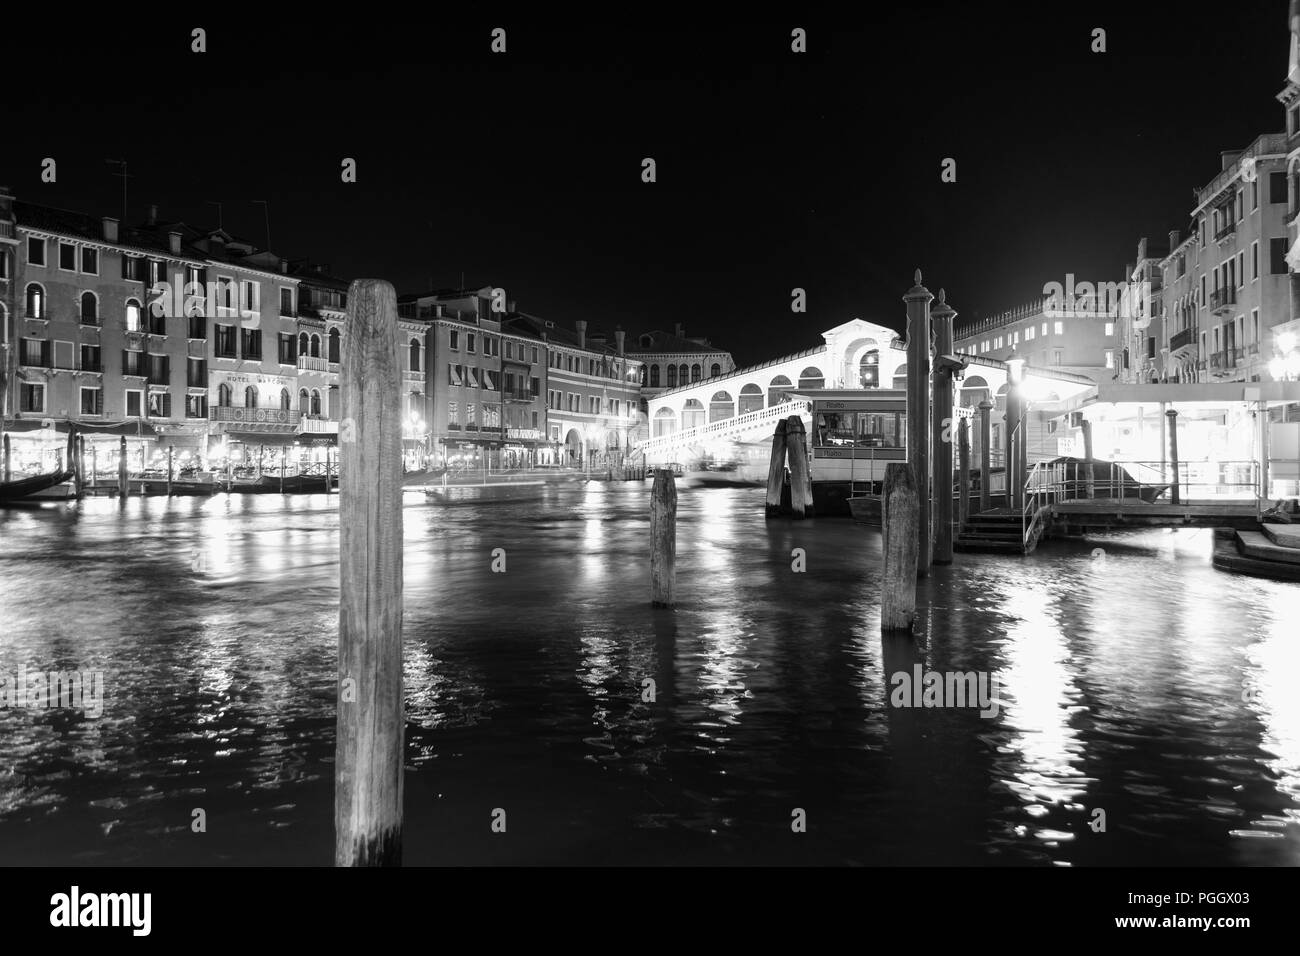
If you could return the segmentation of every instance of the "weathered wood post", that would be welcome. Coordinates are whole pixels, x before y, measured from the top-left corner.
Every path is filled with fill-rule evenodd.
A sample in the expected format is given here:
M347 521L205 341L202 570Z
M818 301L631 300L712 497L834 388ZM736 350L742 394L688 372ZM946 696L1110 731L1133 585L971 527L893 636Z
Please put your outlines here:
M919 572L918 559L921 537L917 529L920 502L909 463L895 462L886 467L883 498L883 554L881 612L881 634L911 634L915 615L917 579Z
M92 442L91 450L90 486L93 494L97 484L97 451L95 446Z
M1020 386L1015 379L1016 373L1009 371L1006 399L1006 409L1004 419L1006 433L1005 440L1005 470L1008 508L1018 510L1024 504L1020 499L1023 476L1019 474L1019 443L1022 439L1021 425Z
M126 439L123 435L119 441L118 478L118 493L120 502L124 503L129 494L128 463L128 452Z
M964 416L959 419L958 430L959 451L958 460L960 473L959 484L959 501L958 524L959 528L965 525L970 515L970 454L969 425L968 418Z
M167 451L167 476L166 493L169 498L173 495L174 469L174 446L169 445Z
M917 532L919 536L917 555L917 574L928 576L932 555L931 520L931 475L929 451L930 389L930 306L933 296L922 284L921 270L917 269L914 277L915 285L904 297L907 314L907 452L918 501Z
M70 424L65 456L62 461L66 461L66 470L71 472L78 495L80 490L80 478L77 474L76 453L76 441L75 426ZM60 467L62 471L62 462L60 462Z
M651 576L652 606L670 608L675 605L675 568L677 496L673 472L668 469L659 469L655 473L652 489L650 518L652 551L651 560Z
M332 493L332 486L333 482L331 460L331 451L327 448L325 452L325 492L327 495Z
M767 518L777 517L781 511L781 501L784 479L787 437L787 421L781 418L776 424L771 447L765 514Z
M388 281L354 280L349 289L341 372L340 481L339 525L340 533L339 685L335 774L335 863L341 866L400 865L402 844L404 711L402 683L403 547L401 475L402 460L396 293Z
M934 501L932 562L938 564L951 564L953 553L952 513L953 509L953 444L955 436L953 372L945 368L933 373L932 437L933 441L933 491ZM938 297L938 305L931 311L936 357L953 354L953 319L957 313L946 302L946 291L941 288Z
M995 405L986 397L980 403L978 407L980 415L980 513L988 512L991 508L991 458L992 446L991 411Z
M1177 419L1178 413L1175 409L1171 408L1164 412L1168 420L1169 448L1169 457L1172 470L1171 503L1177 505L1181 504L1179 462L1177 435Z
M1092 500L1095 496L1094 455L1092 428L1092 423L1085 418L1081 423L1084 447L1085 469L1085 497Z
M3 481L8 482L12 480L11 459L11 442L9 433L6 432L3 436Z
M74 477L74 492L76 500L80 500L84 497L85 479L84 472L83 437L75 433L74 426L69 448L70 462Z
M284 482L285 472L287 468L287 446L282 445L281 460L279 471L279 493L284 494Z
M791 508L793 517L797 520L813 516L809 467L806 453L805 430L801 417L792 414L787 420L786 436L790 467Z

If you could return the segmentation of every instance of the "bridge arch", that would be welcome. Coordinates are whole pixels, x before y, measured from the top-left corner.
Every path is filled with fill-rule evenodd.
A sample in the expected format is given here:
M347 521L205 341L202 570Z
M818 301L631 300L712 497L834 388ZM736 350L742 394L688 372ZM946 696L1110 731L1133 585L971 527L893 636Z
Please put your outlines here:
M960 405L964 407L976 407L984 400L991 396L991 390L986 379L978 375L966 377L961 383L960 396Z
M771 406L778 404L786 400L786 390L793 389L793 384L787 376L783 375L777 375L771 381L769 385L768 398L768 405Z
M799 379L799 390L817 389L821 389L825 387L825 376L819 368L810 366L805 368L800 372Z
M705 410L703 405L698 399L688 398L684 405L681 417L681 429L689 429L705 424Z
M732 396L727 391L718 391L711 396L708 412L708 419L710 423L733 417L735 413L735 405Z
M670 435L678 430L678 421L676 413L671 409L665 407L658 410L654 416L652 433L652 437L658 437Z
M745 414L749 412L762 410L764 406L763 390L758 384L748 383L742 387L739 396L739 403L738 414Z

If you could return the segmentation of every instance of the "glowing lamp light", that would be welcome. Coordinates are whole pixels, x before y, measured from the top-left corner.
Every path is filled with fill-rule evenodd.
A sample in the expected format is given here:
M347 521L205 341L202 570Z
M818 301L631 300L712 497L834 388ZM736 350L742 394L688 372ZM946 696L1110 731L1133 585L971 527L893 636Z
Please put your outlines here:
M1011 384L1017 385L1022 381L1024 360L1017 358L1007 360L1009 379Z
M1276 345L1279 351L1285 355L1292 352L1296 348L1297 342L1297 336L1292 332L1287 331L1278 335L1276 339Z

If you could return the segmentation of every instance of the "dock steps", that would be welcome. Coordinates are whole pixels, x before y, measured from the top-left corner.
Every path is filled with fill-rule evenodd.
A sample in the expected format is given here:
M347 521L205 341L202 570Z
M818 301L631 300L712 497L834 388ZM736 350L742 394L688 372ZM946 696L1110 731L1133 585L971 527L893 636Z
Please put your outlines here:
M959 551L976 552L998 552L1024 554L1022 518L1018 513L1002 513L992 511L973 515L963 524L954 541L954 548Z
M1300 582L1300 549L1274 544L1266 533L1216 528L1212 563L1217 569L1254 576Z

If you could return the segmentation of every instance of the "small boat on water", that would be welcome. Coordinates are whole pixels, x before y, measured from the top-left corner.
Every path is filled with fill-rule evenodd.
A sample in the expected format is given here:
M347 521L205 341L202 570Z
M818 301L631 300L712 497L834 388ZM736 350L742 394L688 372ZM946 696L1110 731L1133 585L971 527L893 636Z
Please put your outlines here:
M847 498L848 505L853 519L871 526L880 527L882 522L882 496L875 494L861 494Z
M736 461L717 462L706 462L683 473L683 484L689 487L720 488L753 487L764 487L766 483L765 479L752 474L741 467L741 463Z
M42 474L0 483L0 505L39 502L43 497L47 500L59 498L63 496L48 494L73 478L73 471L60 471L51 473Z
M497 502L527 500L541 497L547 485L555 483L539 480L531 481L513 481L479 484L465 484L427 485L424 490L427 498L432 502L444 504L475 504L489 502Z
M323 475L289 475L283 476L262 474L259 478L245 479L236 479L229 485L229 492L235 494L325 494L332 486L326 483L332 480Z

